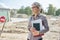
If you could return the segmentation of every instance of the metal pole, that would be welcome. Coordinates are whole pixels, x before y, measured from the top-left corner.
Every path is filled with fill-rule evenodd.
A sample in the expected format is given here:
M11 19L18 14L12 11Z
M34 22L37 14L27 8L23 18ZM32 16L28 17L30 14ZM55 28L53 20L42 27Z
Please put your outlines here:
M0 33L0 38L3 31L6 21L6 19L3 25L2 29Z

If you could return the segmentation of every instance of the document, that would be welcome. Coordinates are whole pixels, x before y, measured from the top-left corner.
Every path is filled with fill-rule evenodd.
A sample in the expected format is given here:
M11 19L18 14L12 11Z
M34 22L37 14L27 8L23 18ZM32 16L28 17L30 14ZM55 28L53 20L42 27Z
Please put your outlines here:
M30 23L32 23L32 27L34 27L37 31L41 31L44 30L44 26L42 24L42 20L40 19L36 19L38 20L34 20Z

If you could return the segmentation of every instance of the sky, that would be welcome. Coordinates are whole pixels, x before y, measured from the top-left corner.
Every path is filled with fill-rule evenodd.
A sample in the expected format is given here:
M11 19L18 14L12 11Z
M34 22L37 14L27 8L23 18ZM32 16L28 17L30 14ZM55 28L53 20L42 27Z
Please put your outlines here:
M18 9L22 7L21 6L27 7L25 6L32 6L30 5L34 2L39 2L42 6L43 9L48 9L46 8L50 5L48 4L54 4L52 5L58 9L59 7L60 9L60 0L0 0L0 4L1 3L5 5L10 8Z

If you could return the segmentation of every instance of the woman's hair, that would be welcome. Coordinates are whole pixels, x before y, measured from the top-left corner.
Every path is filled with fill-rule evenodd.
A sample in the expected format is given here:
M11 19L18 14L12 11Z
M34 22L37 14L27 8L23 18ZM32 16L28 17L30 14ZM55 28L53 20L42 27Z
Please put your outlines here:
M41 7L40 12L41 13L43 13L43 9Z
M35 1L32 5L32 8L34 6L39 7L40 11L41 14L43 12L43 10L40 3L36 2Z
M31 5L34 6L41 7L40 3L36 2L35 2Z

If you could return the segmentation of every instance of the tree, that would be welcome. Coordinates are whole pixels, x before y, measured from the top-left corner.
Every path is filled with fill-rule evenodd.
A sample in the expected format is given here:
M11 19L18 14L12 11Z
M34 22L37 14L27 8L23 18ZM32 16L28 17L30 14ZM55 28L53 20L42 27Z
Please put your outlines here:
M24 6L23 6L16 12L19 13L30 15L32 14L31 8L28 6L24 8Z
M55 12L56 8L52 6L54 5L50 4L49 5L47 14L50 15L55 15Z
M24 11L24 6L20 6L22 7L16 12L18 13L22 13L23 15Z
M59 16L60 14L60 10L59 8L56 12L56 15Z
M25 14L30 15L32 14L31 8L29 6L25 8Z
M14 17L12 16L15 14L13 10L13 8L10 12L10 17Z

